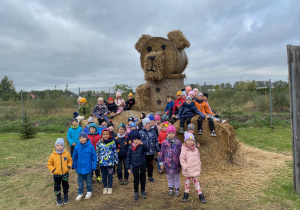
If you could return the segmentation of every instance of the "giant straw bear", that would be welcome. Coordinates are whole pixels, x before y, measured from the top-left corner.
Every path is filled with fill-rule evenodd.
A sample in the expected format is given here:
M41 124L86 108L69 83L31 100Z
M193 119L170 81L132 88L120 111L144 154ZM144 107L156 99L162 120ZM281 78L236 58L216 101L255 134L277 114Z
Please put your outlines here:
M186 38L180 30L168 32L168 39L161 37L153 37L149 35L143 35L138 41L135 46L136 50L140 53L140 62L145 75L146 84L139 85L136 90L136 99L137 103L136 108L138 110L144 110L151 111L164 110L166 105L166 97L169 96L175 97L177 92L183 88L185 75L181 73L185 70L188 63L188 60L184 49L190 46L190 42Z

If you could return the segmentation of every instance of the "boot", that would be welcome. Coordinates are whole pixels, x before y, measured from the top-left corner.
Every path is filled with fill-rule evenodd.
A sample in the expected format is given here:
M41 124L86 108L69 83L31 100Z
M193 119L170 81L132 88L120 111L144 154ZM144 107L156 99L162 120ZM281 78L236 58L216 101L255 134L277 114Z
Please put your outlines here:
M141 197L145 199L146 199L146 194L143 190L143 192L141 192Z
M206 201L203 194L200 194L199 197L201 203L205 204L206 202Z
M178 197L179 197L180 193L179 188L175 188L175 196Z
M184 134L184 128L182 127L180 127L179 133Z
M182 202L186 202L188 199L189 194L188 193L184 193L184 195L182 199Z
M127 185L128 184L128 180L126 179L124 179L123 185Z
M173 187L169 187L169 196L174 196L174 188Z
M68 204L69 203L68 194L64 194L64 204Z
M63 204L62 200L61 195L58 195L57 198L57 202L56 202L58 206L62 206Z
M140 193L136 192L134 194L134 199L137 200L139 196L139 194Z
M124 185L123 179L119 179L119 183L120 185Z

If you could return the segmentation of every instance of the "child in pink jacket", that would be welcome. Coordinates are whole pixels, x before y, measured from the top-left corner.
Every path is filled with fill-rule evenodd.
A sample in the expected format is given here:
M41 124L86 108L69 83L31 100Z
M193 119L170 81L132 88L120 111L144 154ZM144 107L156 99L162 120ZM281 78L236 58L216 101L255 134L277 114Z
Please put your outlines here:
M182 147L180 157L180 162L182 169L182 174L184 175L185 179L185 192L183 197L182 202L186 202L188 200L189 192L190 185L191 181L193 182L197 191L201 203L206 203L206 201L203 194L198 180L198 176L199 176L201 171L201 167L200 154L196 146L193 134L191 133L186 133L184 139L185 142Z
M122 112L125 105L125 102L122 98L121 92L116 92L116 96L115 103L117 106L117 114L120 114Z

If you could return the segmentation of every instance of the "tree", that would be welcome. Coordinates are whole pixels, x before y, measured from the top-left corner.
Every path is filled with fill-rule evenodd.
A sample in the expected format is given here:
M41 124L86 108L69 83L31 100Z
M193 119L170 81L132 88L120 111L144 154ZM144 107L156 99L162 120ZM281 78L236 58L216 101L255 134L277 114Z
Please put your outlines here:
M226 83L225 85L225 89L231 89L232 87L233 86L229 83Z
M20 130L21 137L26 138L24 139L34 138L37 132L35 127L34 127L30 121L29 117L28 117L25 112L25 114L23 119L23 123Z
M115 92L119 91L123 92L127 92L126 91L131 89L133 88L128 85L124 84L116 84L115 86L114 84L113 91Z
M13 81L6 76L3 76L5 77L1 80L0 87L0 93L1 97L3 95L13 94L16 94L15 85L14 87Z

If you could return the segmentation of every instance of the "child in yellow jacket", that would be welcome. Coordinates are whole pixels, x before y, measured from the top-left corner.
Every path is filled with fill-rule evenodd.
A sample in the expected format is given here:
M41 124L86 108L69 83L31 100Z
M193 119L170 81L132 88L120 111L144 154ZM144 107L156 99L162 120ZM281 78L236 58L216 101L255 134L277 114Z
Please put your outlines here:
M64 195L64 204L68 204L69 203L68 194L69 185L68 180L68 176L69 170L72 166L73 161L70 155L64 148L64 139L62 138L58 138L55 143L55 147L52 154L49 157L47 166L49 170L53 173L54 179L54 190L55 194L57 197L57 205L59 206L63 205L60 191L61 189L61 184L62 184Z

